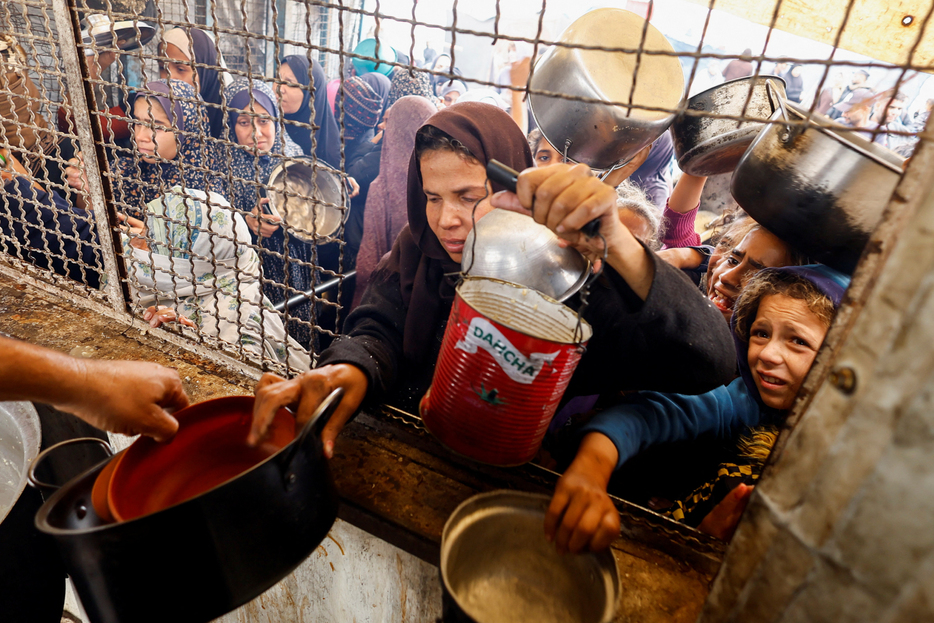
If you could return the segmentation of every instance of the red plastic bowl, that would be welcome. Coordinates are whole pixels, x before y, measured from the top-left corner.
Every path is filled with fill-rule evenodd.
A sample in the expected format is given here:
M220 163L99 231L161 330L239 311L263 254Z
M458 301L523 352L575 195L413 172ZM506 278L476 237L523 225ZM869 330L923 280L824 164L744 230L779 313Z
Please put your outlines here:
M293 440L296 434L295 418L288 412L281 408L271 424L267 438L258 447L252 448L245 443L252 421L253 397L237 396L214 399L196 404L174 414L180 423L177 434L166 444L142 436L118 457L107 491L107 504L116 521L125 521L156 512L193 498L237 477L267 459Z

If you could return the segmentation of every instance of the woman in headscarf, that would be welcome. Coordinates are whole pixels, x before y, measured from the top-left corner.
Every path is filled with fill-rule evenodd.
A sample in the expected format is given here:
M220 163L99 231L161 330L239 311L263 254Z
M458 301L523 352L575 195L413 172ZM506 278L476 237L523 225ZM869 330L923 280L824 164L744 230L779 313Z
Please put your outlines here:
M390 93L386 103L387 109L404 96L415 95L424 97L437 106L439 102L435 96L432 86L429 74L423 72L415 71L411 74L408 69L400 68L396 68L392 73Z
M591 289L584 317L595 330L566 395L572 396L650 387L687 392L705 391L730 379L734 363L728 329L691 283L639 243L619 220L615 189L597 180L586 165L562 165L523 171L518 180L518 195L506 192L487 180L485 166L492 158L521 171L533 165L526 139L509 115L495 107L479 103L458 103L433 115L417 133L407 175L408 226L399 234L390 253L373 273L360 305L347 317L343 335L321 354L317 368L288 382L268 374L258 386L251 439L257 440L279 406L298 401L300 418L308 416L323 397L338 386L344 389L343 399L322 434L326 455L331 455L336 435L365 399L413 410L430 385L455 293L465 241L474 223L497 206L528 213L534 196L534 217L588 256L608 257L601 279ZM600 218L600 237L588 239L579 229L594 218Z
M231 150L231 204L238 212L245 215L247 224L252 232L254 244L263 247L260 252L264 280L281 286L263 283L263 294L274 303L278 303L297 293L309 290L313 284L312 245L290 236L286 247L284 230L277 224L281 217L268 213L263 185L267 184L274 169L283 162L283 157L297 158L303 154L278 123L279 110L272 89L265 83L254 80L250 89L250 80L245 78L234 81L227 90L229 111L229 140L241 146ZM295 321L289 325L290 333L305 347L311 343L311 327ZM289 308L289 316L311 323L311 301Z
M115 192L120 209L137 218L145 212L145 205L174 186L214 192L226 197L227 187L220 173L222 165L218 145L198 138L207 131L208 121L206 112L192 86L180 80L153 80L134 97L131 105L137 154L119 157L114 164Z
M332 111L327 102L326 85L327 80L323 70L316 60L309 65L309 59L300 55L293 55L283 58L278 73L280 81L302 85L277 84L277 93L284 118L288 121L316 126L314 137L310 127L301 127L292 123L286 123L286 129L290 137L302 150L305 155L314 156L335 168L341 166L339 130ZM314 79L310 90L309 68ZM314 116L312 119L312 90L314 99Z
M382 112L377 123L382 120L388 109L386 108L391 88L391 81L386 75L376 72L371 72L361 75L360 79L368 85L380 99Z
M126 248L130 249L130 280L136 302L145 309L144 318L154 327L169 321L176 321L200 331L203 336L213 338L243 354L270 359L298 370L310 368L310 359L295 340L286 336L280 317L269 308L260 288L260 261L251 245L249 231L242 217L234 212L223 197L197 190L175 187L146 205L145 226L131 230L132 235L125 238Z
M162 55L169 60L163 61L160 77L181 80L196 88L203 101L207 104L206 109L209 122L210 135L215 138L223 138L225 125L221 106L223 85L220 69L227 69L223 59L211 35L198 28L178 28L167 30L163 37ZM192 62L200 66L193 67ZM201 63L208 66L202 68Z
M346 265L353 265L359 248L362 235L364 214L369 187L379 172L379 145L374 140L376 127L383 113L382 97L362 77L353 77L344 81L343 90L343 111L345 166L348 175L355 180L359 187L359 192L351 198L351 209L344 227L344 239L346 243L344 251ZM339 120L341 111L338 107Z
M429 100L418 96L407 96L397 101L384 117L385 127L380 157L379 174L371 184L365 210L362 240L357 258L355 288L353 308L359 304L371 274L383 256L388 253L399 233L407 223L406 181L410 158L414 148L416 131L438 110Z
M119 211L139 219L145 211L145 205L174 186L210 191L227 196L226 182L221 176L221 153L217 144L199 139L207 130L207 115L193 87L186 83L174 80L153 80L131 98L130 110L133 121L134 144L138 153L118 156L113 166L114 193ZM65 170L68 184L80 191L86 188L87 180L83 169L77 166L70 166ZM84 195L80 192L75 195L80 200Z

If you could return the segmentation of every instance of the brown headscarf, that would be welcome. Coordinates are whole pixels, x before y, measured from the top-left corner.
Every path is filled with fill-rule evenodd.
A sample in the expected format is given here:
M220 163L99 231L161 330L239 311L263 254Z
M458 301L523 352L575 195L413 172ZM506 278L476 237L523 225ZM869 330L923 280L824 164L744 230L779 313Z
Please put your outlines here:
M429 227L427 219L427 199L423 190L419 162L413 150L408 169L408 226L401 231L389 256L379 267L399 274L402 298L408 312L405 321L403 347L405 358L422 363L431 355L436 329L443 320L448 302L454 298L456 277L451 275L460 272L460 264L452 259ZM433 115L426 123L444 132L464 145L484 167L490 159L495 159L519 171L531 167L534 161L525 137L512 118L498 107L478 102L457 103ZM492 184L492 193L504 189L497 184Z

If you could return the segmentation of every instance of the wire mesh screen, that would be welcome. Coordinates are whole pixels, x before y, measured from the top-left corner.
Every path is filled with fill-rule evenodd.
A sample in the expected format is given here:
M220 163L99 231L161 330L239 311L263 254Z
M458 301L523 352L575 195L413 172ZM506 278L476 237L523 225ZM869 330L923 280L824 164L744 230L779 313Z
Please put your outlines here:
M405 222L405 183L383 178L379 203L397 210L371 214L373 180L406 170L409 156L383 141L393 123L422 123L426 117L389 112L405 96L422 97L425 111L474 100L506 110L530 139L537 166L563 160L586 163L610 182L646 192L646 241L661 244L662 210L680 171L710 179L702 208L716 216L733 205L728 182L741 155L757 135L775 127L780 144L823 136L896 176L919 139L934 101L931 52L924 41L933 6L918 2L911 13L885 16L883 44L865 39L871 0L854 1L814 18L799 4L665 1L616 3L614 16L592 19L596 11L570 2L417 2L413 0L122 0L17 0L0 5L4 176L0 240L7 261L41 277L127 309L134 316L260 366L289 372L306 369L338 333L368 274ZM741 185L747 195L765 191L763 177ZM844 158L832 156L810 166L839 167ZM710 90L732 80L729 97ZM880 214L894 184L878 199ZM393 157L406 167L384 168Z

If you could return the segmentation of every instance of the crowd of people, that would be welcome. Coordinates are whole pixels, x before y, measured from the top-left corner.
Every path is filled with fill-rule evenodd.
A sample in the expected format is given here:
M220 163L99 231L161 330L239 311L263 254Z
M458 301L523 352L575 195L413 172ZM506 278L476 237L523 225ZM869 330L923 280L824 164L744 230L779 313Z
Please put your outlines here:
M724 539L729 536L761 471L777 430L790 410L848 284L848 276L807 261L789 240L782 240L741 212L723 216L724 227L705 237L695 222L707 179L683 173L673 185L673 146L668 132L603 181L585 165L567 162L535 125L519 90L528 79L529 59L514 61L501 75L504 89L473 89L450 73L450 57L430 54L413 64L404 54L369 39L360 43L344 75L330 79L310 53L280 58L275 76L228 79L211 35L193 26L166 30L159 44L161 78L148 81L120 107L96 111L112 147L107 162L134 301L152 326L176 321L252 356L269 358L302 373L288 380L270 373L259 382L251 439L258 442L279 406L295 405L301 421L335 388L344 388L344 398L322 434L328 457L343 426L362 406L385 403L414 412L431 382L456 287L465 241L476 221L495 208L527 213L603 269L585 307L578 296L567 301L595 329L546 440L549 459L564 469L549 510L546 531L561 550L602 549L619 533L619 517L608 493L619 492ZM1 221L8 253L98 288L104 280L80 151L66 160L48 157L47 130L34 113L16 114L10 124L29 119L36 136L5 131ZM340 173L349 201L341 241L306 242L292 235L265 197L266 183L275 167L305 156ZM271 307L310 288L328 271L356 268L356 285L340 335L320 349L311 330L319 312L312 300L291 308L285 318ZM913 127L900 115L899 94L867 95L856 75L850 85L820 98L848 122L895 131ZM515 194L487 181L485 165L493 158L521 172ZM749 50L725 68L724 78L752 74ZM627 471L638 460L650 462L653 477L628 478ZM602 237L587 237L580 228L598 217ZM58 124L71 129L70 111L63 105ZM87 58L98 77L104 54ZM871 99L875 113L855 119ZM792 96L796 68L791 67L788 93ZM899 151L892 134L882 146Z

